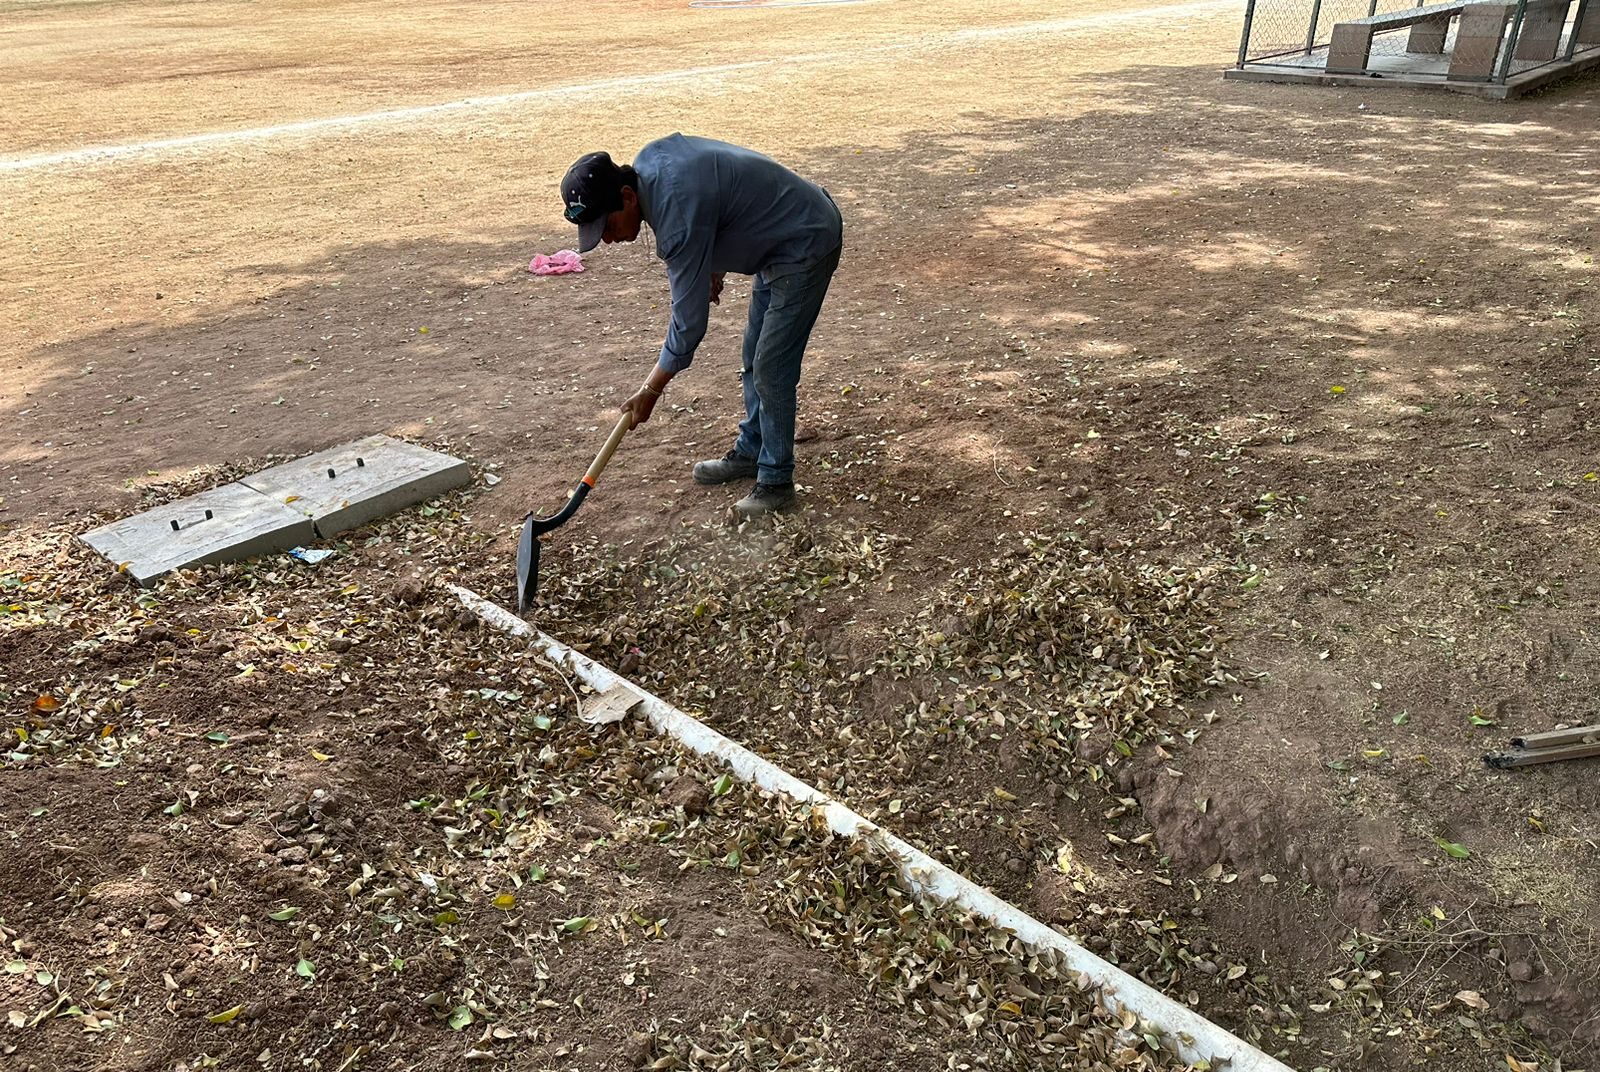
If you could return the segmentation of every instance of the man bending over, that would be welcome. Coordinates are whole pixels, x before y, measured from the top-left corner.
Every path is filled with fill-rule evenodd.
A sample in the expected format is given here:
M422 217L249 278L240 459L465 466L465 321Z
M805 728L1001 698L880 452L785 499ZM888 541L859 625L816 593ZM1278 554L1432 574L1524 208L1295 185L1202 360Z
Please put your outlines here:
M673 318L657 362L644 384L623 404L636 426L647 421L670 381L689 366L706 331L710 304L718 303L726 272L755 277L741 359L745 417L732 448L722 458L694 464L695 481L714 485L755 478L755 488L734 506L739 517L749 518L792 508L796 395L805 348L840 258L843 220L828 192L759 153L718 141L675 134L647 144L630 165L617 166L606 152L589 153L574 164L560 185L567 219L579 226L579 252L590 252L598 243L633 242L646 222L655 233L658 256L668 264Z

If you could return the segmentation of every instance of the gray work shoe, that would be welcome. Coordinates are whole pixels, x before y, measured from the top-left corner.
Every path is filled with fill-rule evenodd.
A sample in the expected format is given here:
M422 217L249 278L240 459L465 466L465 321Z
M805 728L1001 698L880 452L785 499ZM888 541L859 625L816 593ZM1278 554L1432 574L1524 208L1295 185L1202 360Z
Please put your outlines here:
M751 493L736 503L733 508L735 515L742 520L747 520L778 512L790 510L796 505L796 497L793 483L778 485L757 483Z
M697 462L693 467L692 473L696 482L705 485L720 485L736 480L754 478L757 474L757 461L740 455L731 449L723 458Z

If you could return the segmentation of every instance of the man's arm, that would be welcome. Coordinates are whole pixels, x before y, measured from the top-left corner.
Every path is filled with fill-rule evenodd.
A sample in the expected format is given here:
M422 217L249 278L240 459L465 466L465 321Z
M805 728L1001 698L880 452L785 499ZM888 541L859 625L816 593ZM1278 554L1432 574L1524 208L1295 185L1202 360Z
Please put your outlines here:
M669 260L668 265L672 304L671 322L657 365L673 375L688 367L707 330L713 273L711 269L712 235L709 228L695 229L684 249Z
M631 427L636 427L649 419L656 403L662 396L667 385L675 374L665 370L658 364L651 371L644 384L624 402L621 408L632 416Z
M690 229L686 242L668 258L668 270L672 299L672 317L667 336L655 365L643 386L622 405L632 414L634 427L647 421L670 380L691 364L694 354L706 332L713 292L713 279L721 279L711 271L713 231L709 226Z

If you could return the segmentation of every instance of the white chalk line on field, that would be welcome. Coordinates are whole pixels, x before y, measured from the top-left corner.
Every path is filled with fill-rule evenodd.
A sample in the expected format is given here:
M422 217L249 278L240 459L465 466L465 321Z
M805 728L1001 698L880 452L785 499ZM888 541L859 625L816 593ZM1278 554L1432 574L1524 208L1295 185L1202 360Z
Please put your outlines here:
M449 101L426 105L319 118L258 127L208 132L141 142L86 147L28 156L0 158L0 172L17 172L65 165L101 163L176 151L343 130L375 123L404 123L443 114L567 97L594 95L725 76L750 71L853 60L901 52L928 51L1007 39L1102 29L1128 23L1211 14L1236 9L1238 0L1197 0L1193 2L1115 13L1039 21L999 27L977 28L931 33L914 41L682 69Z
M755 8L777 8L869 3L875 0L691 0L689 7L716 10Z

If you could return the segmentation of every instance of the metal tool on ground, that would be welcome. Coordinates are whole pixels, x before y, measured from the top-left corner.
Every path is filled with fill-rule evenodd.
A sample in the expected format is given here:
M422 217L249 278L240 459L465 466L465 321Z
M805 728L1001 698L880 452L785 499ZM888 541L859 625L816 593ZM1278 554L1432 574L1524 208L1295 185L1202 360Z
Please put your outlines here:
M530 512L524 520L517 556L517 605L519 614L525 614L532 605L538 588L540 545L539 537L563 525L575 514L607 465L627 431L632 427L632 414L624 413L614 427L604 445L562 509L552 517L538 518Z
M1591 725L1522 736L1512 739L1510 751L1487 754L1483 758L1490 767L1503 769L1575 759L1600 757L1600 724Z

